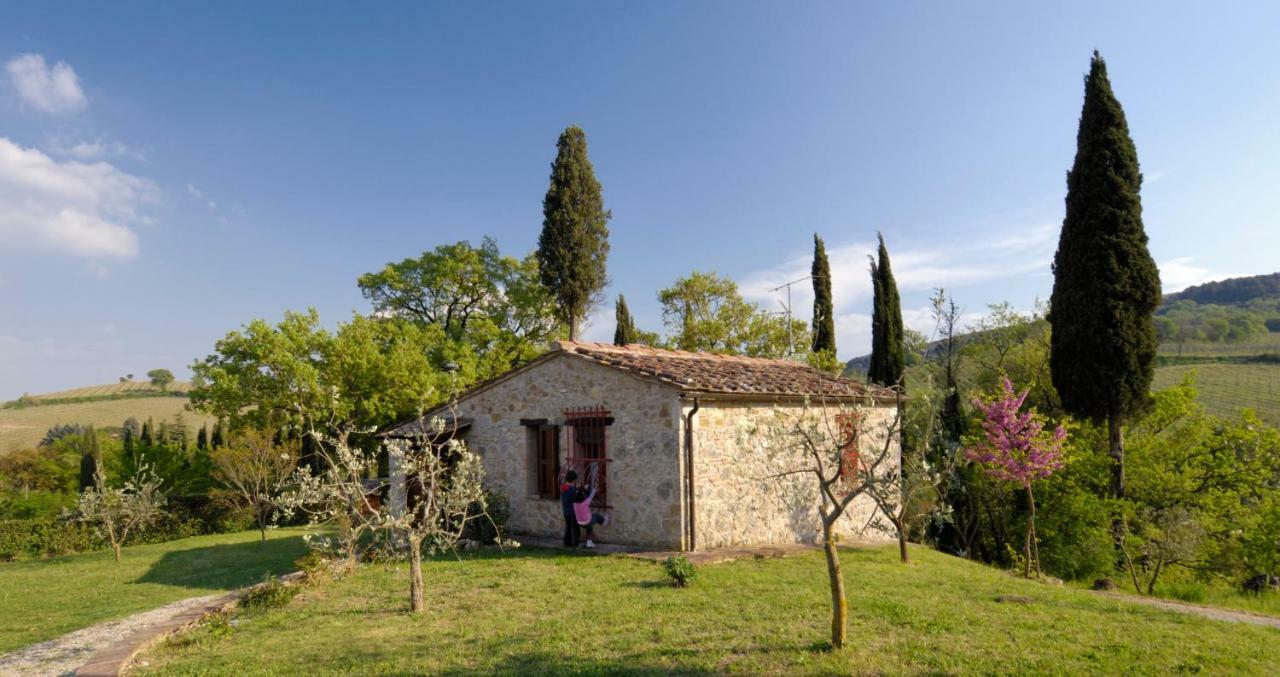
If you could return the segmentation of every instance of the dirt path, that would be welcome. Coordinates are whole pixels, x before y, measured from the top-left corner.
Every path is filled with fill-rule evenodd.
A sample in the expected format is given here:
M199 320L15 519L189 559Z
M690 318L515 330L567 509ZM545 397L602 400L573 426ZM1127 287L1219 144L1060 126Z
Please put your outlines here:
M226 597L227 592L181 600L118 620L106 622L72 632L57 638L29 646L0 656L0 676L66 675L72 674L97 654L146 629L166 623L192 610L206 606Z
M1122 601L1150 606L1176 612L1196 615L1215 620L1246 623L1271 627L1280 629L1280 617L1276 617L1218 607L1205 606L1164 599L1134 596L1125 594L1108 592L1100 592L1103 596Z

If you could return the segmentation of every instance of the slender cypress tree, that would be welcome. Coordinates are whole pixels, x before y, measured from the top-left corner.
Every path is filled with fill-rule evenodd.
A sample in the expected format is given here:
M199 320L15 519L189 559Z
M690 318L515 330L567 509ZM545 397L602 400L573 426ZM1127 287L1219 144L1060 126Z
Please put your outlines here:
M145 447L149 447L155 445L155 439L153 431L153 421L150 417L142 425L140 437L141 444Z
M208 425L204 423L198 431L196 439L196 446L199 451L208 451Z
M624 297L620 294L617 298L615 309L615 331L613 343L617 345L623 345L637 343L639 339L634 320L628 308Z
M210 449L217 449L221 448L225 445L224 432L224 426L223 421L220 419L216 421L210 436Z
M1161 298L1158 269L1149 252L1141 214L1140 189L1142 180L1137 155L1122 108L1111 89L1104 60L1095 50L1085 85L1085 95L1077 137L1077 153L1067 179L1066 211L1053 267L1055 277L1049 316L1052 325L1050 364L1052 380L1068 413L1108 424L1110 453L1113 459L1112 494L1124 496L1124 456L1122 428L1125 421L1148 407L1157 343L1153 316Z
M811 269L811 277L814 294L814 301L812 323L812 352L817 353L827 352L834 356L836 351L831 274L823 240L815 232L814 237L814 254Z
M94 426L90 425L84 434L79 479L79 490L82 492L94 486L100 454L100 448L96 431Z
M882 233L878 235L879 239L878 258L872 260L870 268L873 285L872 348L868 376L870 382L886 386L901 386L905 365L903 340L904 336L899 293L891 270L889 257Z
M552 165L549 187L543 201L544 220L536 254L539 263L541 281L556 298L561 320L569 327L569 338L576 341L580 326L607 281L605 264L609 249L607 223L612 214L604 206L601 187L588 156L586 136L581 128L571 125L561 134L557 143L557 156Z

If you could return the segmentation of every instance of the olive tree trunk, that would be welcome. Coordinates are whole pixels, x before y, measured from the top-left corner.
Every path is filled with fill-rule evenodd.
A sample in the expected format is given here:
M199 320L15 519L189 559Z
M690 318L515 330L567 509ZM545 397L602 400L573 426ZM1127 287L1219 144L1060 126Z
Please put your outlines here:
M410 582L410 607L412 613L420 613L425 610L424 591L424 583L422 571L421 538L410 538L408 542L411 584Z
M824 551L829 579L832 606L831 627L831 642L833 649L841 649L845 646L847 618L847 603L836 543L834 535L834 518L823 517Z

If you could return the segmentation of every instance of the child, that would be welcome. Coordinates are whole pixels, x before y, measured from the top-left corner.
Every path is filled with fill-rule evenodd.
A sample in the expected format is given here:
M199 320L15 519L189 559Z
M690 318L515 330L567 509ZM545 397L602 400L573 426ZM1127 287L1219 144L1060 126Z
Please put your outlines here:
M564 481L559 488L560 498L565 525L564 542L564 548L576 548L579 543L579 526L576 520L574 502L580 488L575 485L578 476L575 471L570 470L565 473Z
M590 504L596 493L596 488L593 481L589 493L584 487L577 487L573 503L573 509L576 519L576 526L585 527L586 539L585 548L596 548L593 539L593 525L598 524L605 527L609 521L608 516L591 512Z

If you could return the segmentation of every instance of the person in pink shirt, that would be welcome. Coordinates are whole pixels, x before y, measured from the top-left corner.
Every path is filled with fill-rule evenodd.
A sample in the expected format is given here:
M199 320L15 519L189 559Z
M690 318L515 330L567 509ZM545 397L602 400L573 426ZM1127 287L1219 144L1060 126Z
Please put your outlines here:
M593 481L589 490L583 487L577 487L573 502L574 515L579 526L585 528L585 539L584 548L596 548L593 539L593 527L597 524L605 526L609 523L609 516L591 511L591 503L596 493L596 487Z

